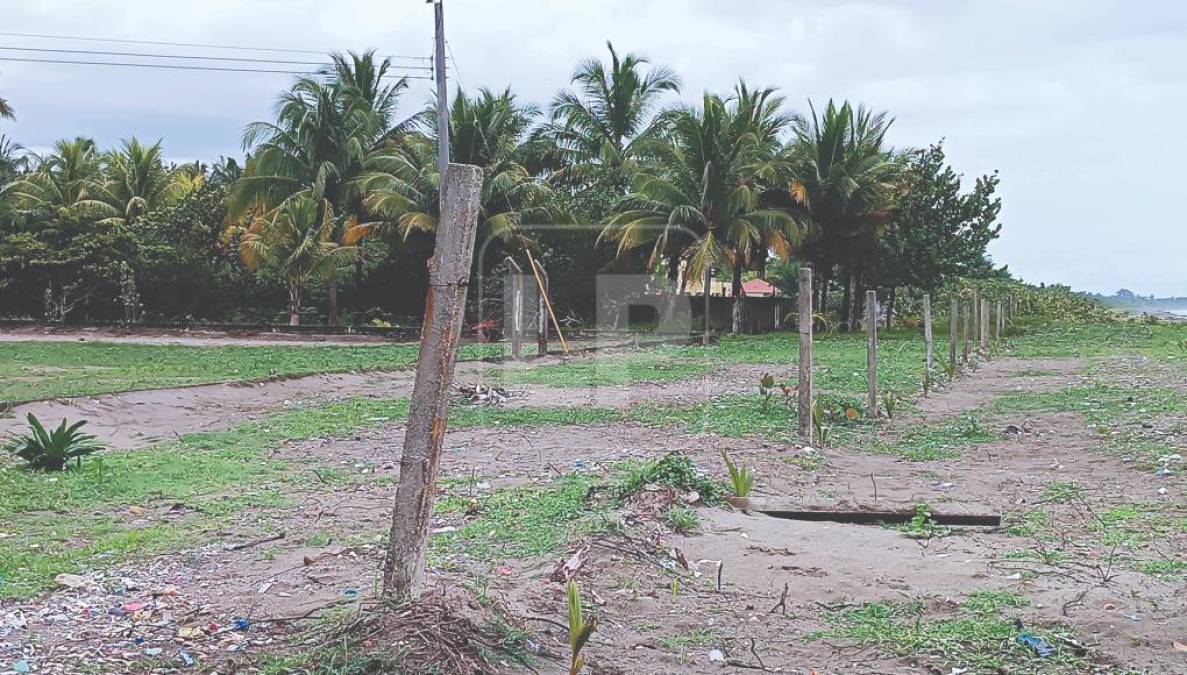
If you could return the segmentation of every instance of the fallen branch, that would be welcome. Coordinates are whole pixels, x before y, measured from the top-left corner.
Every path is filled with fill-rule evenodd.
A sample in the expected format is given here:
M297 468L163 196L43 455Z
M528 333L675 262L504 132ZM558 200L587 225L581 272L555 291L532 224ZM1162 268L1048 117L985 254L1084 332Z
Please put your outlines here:
M262 544L281 540L285 538L286 534L285 532L281 532L271 536L253 540L230 546L226 550L233 551L237 551L249 548Z

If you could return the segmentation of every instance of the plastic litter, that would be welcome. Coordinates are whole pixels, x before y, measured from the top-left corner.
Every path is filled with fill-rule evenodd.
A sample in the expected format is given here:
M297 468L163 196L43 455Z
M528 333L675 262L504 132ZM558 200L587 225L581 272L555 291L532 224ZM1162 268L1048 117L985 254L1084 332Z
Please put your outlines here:
M359 590L354 588L348 588L343 590L343 595L348 598L356 598L359 594Z
M179 655L183 663L187 667L191 667L195 665L195 661L193 657L184 649L179 649Z
M233 620L233 629L239 631L246 631L250 627L251 623L249 619L242 617L238 617Z
M1165 477L1172 476L1173 472L1168 468L1164 466L1165 467L1161 467L1155 471L1155 476L1160 477Z
M17 673L30 673L30 667L27 661L23 659L13 662L12 666L12 670Z
M163 649L158 647L154 647L143 650L146 656L154 657L159 656L163 651Z
M722 664L726 663L726 658L724 654L720 649L714 649L709 652L708 656L710 661L714 663L718 663Z
M1019 643L1031 649L1039 658L1046 658L1052 656L1057 651L1054 647L1041 638L1027 633L1022 633L1018 638Z

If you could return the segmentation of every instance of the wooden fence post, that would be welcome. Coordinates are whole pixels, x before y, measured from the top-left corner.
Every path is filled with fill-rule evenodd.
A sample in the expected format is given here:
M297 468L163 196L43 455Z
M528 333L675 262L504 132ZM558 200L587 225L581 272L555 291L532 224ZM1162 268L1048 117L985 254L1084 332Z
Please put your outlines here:
M952 368L956 368L957 360L958 340L959 302L957 298L953 297L950 302L949 362Z
M969 306L967 309L963 318L962 332L963 344L963 361L965 365L968 365L970 358L970 325L972 317L972 306Z
M1004 329L1004 325L1003 302L999 300L996 304L996 316L995 341L1000 343L1002 339L1002 334Z
M547 296L549 288L549 282L548 275L540 262L534 260L530 262L539 278L539 282L537 286L538 295L537 324L537 338L538 356L547 356L548 352L549 330Z
M926 293L923 296L923 312L924 334L926 357L926 368L928 373L932 372L933 364L933 329L932 322L930 294Z
M980 314L980 349L987 357L990 351L989 312L989 303L988 299L981 299L982 304Z
M866 294L867 351L867 391L868 397L867 404L868 414L872 420L878 418L877 343L877 300L876 291L870 289Z
M973 291L972 308L971 314L972 322L972 336L974 344L974 350L977 350L976 343L977 343L980 329L980 320L981 304L979 287L974 287Z
M799 271L798 306L799 312L798 401L799 432L806 443L813 443L812 409L813 403L812 350L813 346L813 308L812 303L813 273L810 267L802 267Z
M417 597L423 584L425 555L442 446L447 424L453 375L460 339L483 181L482 168L452 163L447 173L444 206L436 237L435 251L430 264L430 280L420 343L420 349L394 502L390 535L383 572L383 597L400 601Z
M510 313L510 322L504 316L504 326L510 340L513 360L518 361L522 359L524 286L522 269L509 255L506 260L510 275L511 284Z

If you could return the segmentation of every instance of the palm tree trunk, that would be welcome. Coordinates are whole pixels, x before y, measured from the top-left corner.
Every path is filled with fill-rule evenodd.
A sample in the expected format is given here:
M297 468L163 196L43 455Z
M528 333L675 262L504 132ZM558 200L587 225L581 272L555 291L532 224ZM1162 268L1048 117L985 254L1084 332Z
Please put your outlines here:
M890 329L892 327L893 317L895 312L896 296L896 287L892 285L889 289L888 294L886 308L886 329Z
M732 317L732 323L731 332L735 334L741 333L742 329L744 308L744 299L742 296L742 278L743 266L740 255L734 265L731 291L733 296Z
M822 316L827 316L827 300L828 288L831 278L832 266L821 264L821 288L820 292L821 296L818 304L819 310Z
M865 297L865 279L860 275L855 275L853 286L853 294L854 300L851 304L850 313L846 319L850 327L854 330L858 330L862 325L862 319L864 307L863 300Z
M289 280L290 310L289 326L300 326L300 317L302 288L299 281Z
M328 323L333 326L339 326L338 288L337 274L333 274L329 282L328 293Z
M679 272L680 256L679 252L668 253L668 268L667 272L668 286L668 296L664 302L662 316L659 317L659 327L664 327L669 325L675 313L676 303L677 299L675 295L679 292L680 278Z

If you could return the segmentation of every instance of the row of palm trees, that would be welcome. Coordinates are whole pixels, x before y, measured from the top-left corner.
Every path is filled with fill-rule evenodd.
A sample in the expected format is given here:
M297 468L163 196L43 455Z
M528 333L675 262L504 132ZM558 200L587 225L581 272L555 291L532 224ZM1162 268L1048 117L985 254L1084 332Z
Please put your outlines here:
M824 269L823 288L836 264L846 271L859 264L862 246L893 204L900 164L883 140L891 121L864 108L832 104L806 118L790 113L776 90L739 83L728 97L706 93L698 104L661 106L663 98L681 91L677 75L634 54L620 57L611 45L609 61L589 60L579 65L568 88L557 94L546 113L518 102L512 91L456 93L449 110L452 161L479 165L485 170L480 229L512 248L536 245L522 226L590 216L603 226L602 240L612 242L621 256L638 255L650 269L664 269L671 285L695 286L707 266L729 271L736 299L746 272L764 269L768 258L797 256ZM253 155L231 198L231 236L245 262L253 267L269 264L283 270L289 285L292 322L298 320L303 288L319 276L329 280L331 321L336 320L335 285L340 267L361 255L360 241L369 237L403 238L435 230L438 213L435 110L431 108L400 121L395 115L404 82L385 83L388 64L368 54L333 57L333 65L319 76L303 78L281 97L276 121L250 124L243 140ZM596 202L581 215L560 206L580 201L591 194ZM735 302L733 329L741 329L743 305Z
M842 103L804 117L791 113L777 91L739 82L729 95L706 93L696 105L674 102L682 87L676 74L635 54L620 55L609 45L609 60L590 59L579 64L567 89L560 91L545 110L521 103L511 91L457 91L448 110L451 160L484 168L479 240L493 238L509 251L538 246L525 224L583 221L601 226L601 241L614 245L617 255L664 274L671 286L694 290L707 267L730 275L734 298L740 298L744 274L764 271L769 259L797 258L819 268L821 302L834 270L839 270L848 296L874 233L894 206L901 163L885 143L888 117ZM331 65L315 76L301 77L279 99L275 121L251 123L243 135L249 159L229 194L224 240L251 270L269 269L286 280L291 324L299 322L306 289L314 283L327 285L330 322L337 323L337 285L343 268L361 264L368 239L404 240L432 235L439 215L436 110L430 107L401 120L397 113L406 83L390 77L390 62L365 54L332 55ZM198 166L168 167L159 145L130 140L118 149L101 153L90 138L62 141L30 171L1 188L0 200L29 213L88 218L109 226L126 225L200 187L204 174ZM733 328L740 331L744 304L734 302Z

